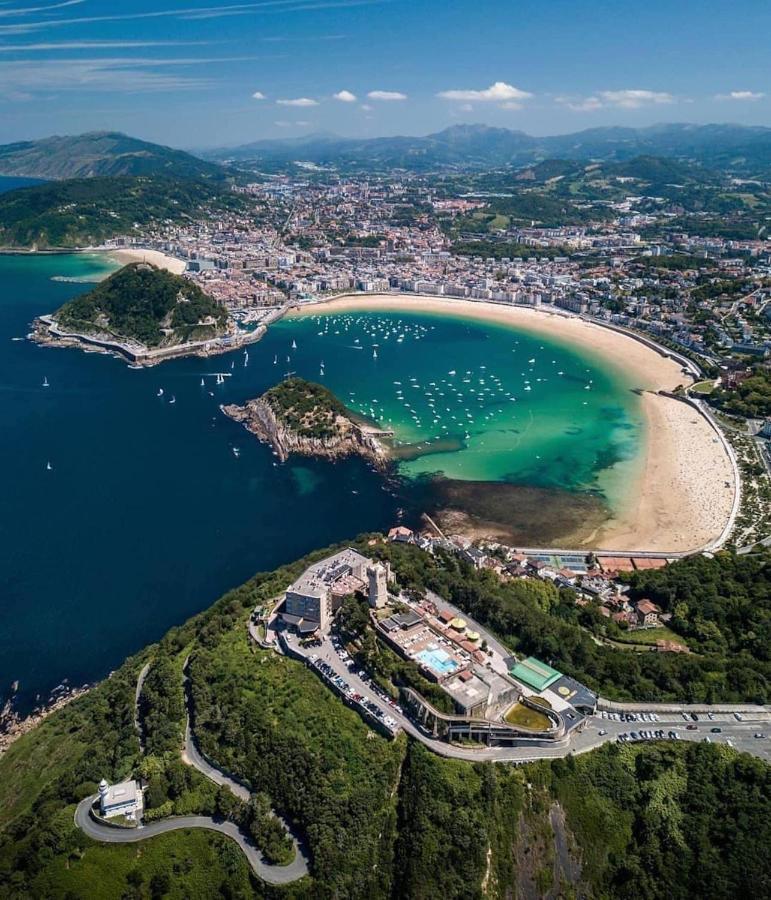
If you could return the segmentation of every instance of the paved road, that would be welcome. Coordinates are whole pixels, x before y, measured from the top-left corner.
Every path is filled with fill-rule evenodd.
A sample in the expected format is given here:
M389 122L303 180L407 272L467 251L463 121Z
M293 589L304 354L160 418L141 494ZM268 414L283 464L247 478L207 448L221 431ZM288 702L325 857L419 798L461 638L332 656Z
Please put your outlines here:
M603 718L599 715L587 717L580 731L573 732L569 738L548 746L473 748L452 745L432 737L420 729L405 715L399 713L374 693L371 685L367 685L353 672L349 670L328 639L324 639L321 646L302 652L315 653L322 659L356 691L368 697L388 715L395 719L404 731L421 742L440 756L468 761L488 761L520 763L565 757L590 751L606 743L617 741L620 734L643 730L677 731L681 740L699 741L708 736L713 743L725 743L730 739L737 750L742 750L767 761L771 761L771 712L759 707L745 713L743 722L738 722L730 712L720 712L721 707L714 707L714 720L706 719L706 713L711 708L704 705L692 706L682 705L669 712L658 712L659 722L622 722ZM656 711L656 705L629 704L629 712ZM701 716L698 723L683 718L683 713L691 709ZM710 727L722 727L721 735L715 735L710 732ZM288 635L293 648L299 649L296 639ZM763 739L754 739L754 733L763 733L768 736ZM697 730L687 731L687 724L697 724Z
M292 862L283 866L269 863L255 845L235 823L206 816L187 816L171 817L134 828L118 828L98 821L89 814L98 794L81 801L75 812L75 824L94 840L111 843L131 843L175 830L191 828L202 828L219 832L236 841L256 875L267 883L275 885L288 884L309 874L309 860L307 851L282 818L277 816L286 829L293 843L295 852ZM215 784L226 787L237 797L246 803L252 795L248 788L208 762L199 751L191 727L188 707L185 734L185 741L182 757L183 761L195 768ZM137 709L142 686L150 666L149 662L140 672L135 697ZM189 705L188 680L185 675L185 695ZM135 724L141 736L140 724L137 712Z
M123 844L133 843L172 831L193 828L201 828L221 833L235 841L242 850L255 874L266 883L280 885L291 883L307 874L307 868L298 854L289 866L278 866L267 863L259 850L233 822L216 820L207 816L189 816L171 817L134 828L121 828L103 824L92 818L89 812L98 795L94 795L84 800L77 806L74 817L75 824L90 838L102 842Z

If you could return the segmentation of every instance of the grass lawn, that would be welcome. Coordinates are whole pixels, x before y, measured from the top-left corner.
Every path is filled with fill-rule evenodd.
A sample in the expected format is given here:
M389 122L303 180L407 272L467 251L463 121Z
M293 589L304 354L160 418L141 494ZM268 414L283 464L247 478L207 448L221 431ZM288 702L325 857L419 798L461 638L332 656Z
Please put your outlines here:
M714 390L714 382L712 381L709 380L705 381L699 382L691 386L690 390L695 393L705 395L711 394Z
M529 708L518 702L508 710L504 718L507 723L516 725L536 731L547 730L550 725L550 720L543 714Z
M686 643L685 639L668 628L664 626L658 626L660 627L630 631L624 634L623 641L638 644L650 645L655 644L659 640L663 640L674 641L682 644Z

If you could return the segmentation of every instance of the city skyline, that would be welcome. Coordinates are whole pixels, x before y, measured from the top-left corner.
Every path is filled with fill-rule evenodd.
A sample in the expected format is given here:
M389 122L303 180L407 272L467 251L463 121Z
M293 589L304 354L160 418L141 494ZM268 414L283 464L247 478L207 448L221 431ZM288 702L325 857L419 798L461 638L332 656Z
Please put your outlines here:
M728 9L716 3L683 3L674 11L657 2L619 13L617 4L594 3L590 11L559 2L546 9L514 8L490 0L447 7L433 2L411 5L401 0L259 0L255 2L139 2L118 11L104 0L73 0L35 5L0 3L0 143L94 130L118 130L176 146L201 148L324 131L355 137L432 133L453 124L481 122L537 135L567 133L607 124L638 127L661 122L767 124L770 105L764 35L771 24L771 12L746 1Z

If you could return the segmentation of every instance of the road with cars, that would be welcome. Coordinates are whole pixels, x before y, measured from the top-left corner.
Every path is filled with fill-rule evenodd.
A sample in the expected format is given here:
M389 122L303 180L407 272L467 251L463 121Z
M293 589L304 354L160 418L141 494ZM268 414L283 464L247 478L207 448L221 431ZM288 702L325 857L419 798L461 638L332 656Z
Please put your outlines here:
M771 712L761 707L746 707L741 721L723 707L693 706L684 705L668 707L667 711L645 712L639 704L630 704L630 712L624 713L624 706L618 706L619 712L589 715L579 728L564 740L537 746L469 748L453 745L433 737L418 726L360 670L350 660L338 640L326 635L304 649L295 636L284 634L294 650L310 661L311 656L322 661L354 691L367 698L386 715L395 720L400 728L441 756L469 761L490 761L520 763L577 755L614 741L632 741L631 734L636 733L641 741L640 731L663 731L663 737L649 739L704 741L729 745L771 763ZM620 718L622 714L637 717L628 721ZM694 710L698 720L694 721L689 710ZM669 731L677 732L677 737L669 737ZM711 728L721 728L720 733L712 732Z

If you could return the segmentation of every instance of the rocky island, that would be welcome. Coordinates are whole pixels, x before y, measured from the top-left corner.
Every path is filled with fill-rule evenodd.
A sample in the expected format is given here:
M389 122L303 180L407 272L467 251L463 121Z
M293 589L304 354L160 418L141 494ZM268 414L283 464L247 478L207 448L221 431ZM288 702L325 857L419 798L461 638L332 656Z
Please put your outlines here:
M223 412L273 448L283 462L292 454L339 459L347 456L358 455L370 461L379 468L386 468L389 453L377 437L388 434L358 419L325 387L293 376L271 388L260 397L246 402L243 406L229 405L221 407Z
M76 346L82 349L119 355L138 365L153 365L166 359L189 355L206 356L228 351L259 339L265 331L264 327L251 332L239 332L224 307L189 280L144 262L128 264L111 275L90 291L69 301L53 314L39 317L34 323L31 338L41 344L69 347Z

